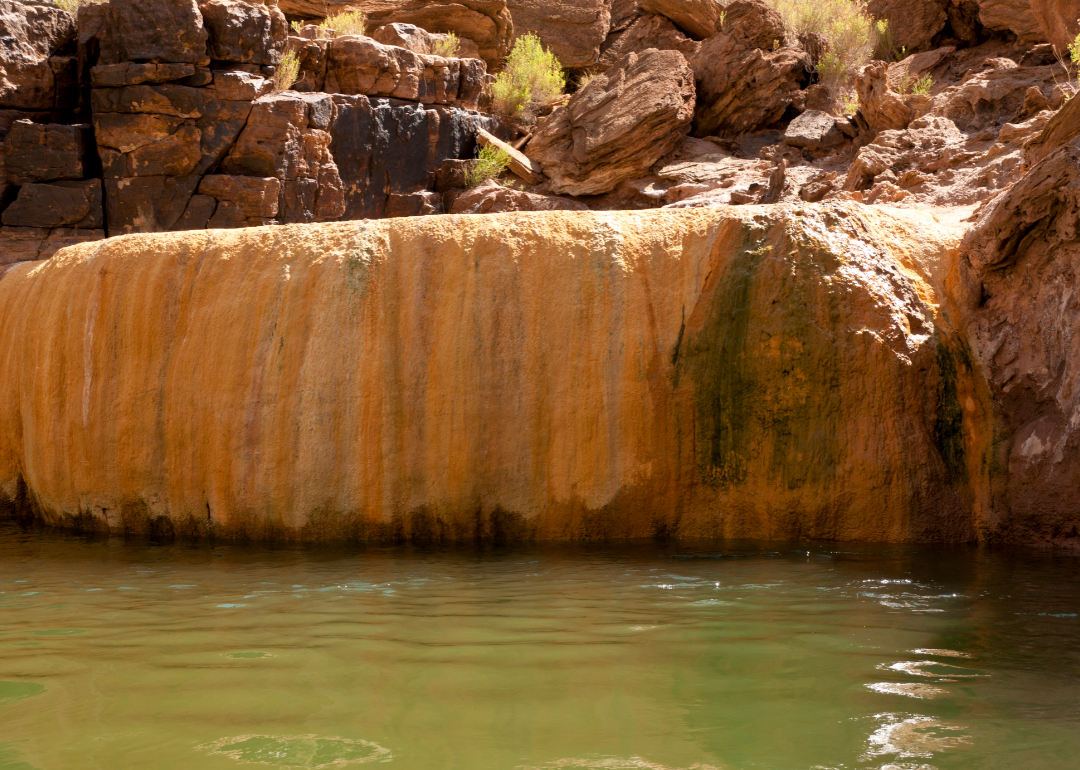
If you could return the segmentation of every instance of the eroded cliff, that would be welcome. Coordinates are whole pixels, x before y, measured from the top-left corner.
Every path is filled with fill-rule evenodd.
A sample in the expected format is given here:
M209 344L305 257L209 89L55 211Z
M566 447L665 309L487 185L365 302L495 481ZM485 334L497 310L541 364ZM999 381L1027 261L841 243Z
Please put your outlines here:
M7 510L68 526L184 534L318 539L711 536L889 541L969 541L987 533L986 499L991 440L989 397L949 308L960 229L936 221L929 211L889 211L850 203L615 213L557 212L427 218L128 236L70 247L48 261L15 266L0 281L0 486Z

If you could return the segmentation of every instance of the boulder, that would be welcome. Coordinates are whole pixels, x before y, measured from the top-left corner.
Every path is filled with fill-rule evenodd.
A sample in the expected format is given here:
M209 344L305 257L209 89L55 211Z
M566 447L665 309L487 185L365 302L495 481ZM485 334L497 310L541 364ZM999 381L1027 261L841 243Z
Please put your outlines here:
M640 7L643 12L664 16L669 19L696 40L702 40L713 35L725 27L730 19L725 3L720 0L641 0ZM720 24L722 14L724 18L724 25Z
M8 179L16 185L56 180L77 180L85 177L87 148L92 141L89 125L38 124L27 120L18 120L12 124L4 144L6 174Z
M1030 0L976 0L979 8L978 17L982 25L992 31L1013 33L1020 42L1029 44L1043 42L1047 40L1033 11Z
M1024 158L1028 166L1033 166L1055 150L1067 144L1080 135L1080 99L1073 98L1069 100L1050 119L1037 137L1033 138L1024 148Z
M1080 520L1080 405L1080 349L1075 342L1080 336L1080 284L1077 269L1080 259L1075 227L1080 215L1080 140L1075 139L1054 149L986 207L960 244L968 292L964 309L970 344L977 364L986 378L994 408L993 448L991 466L994 477L993 496L987 500L997 514L999 539L1051 546L1075 539Z
M204 0L199 5L209 37L208 46L210 58L220 61L262 65L279 65L288 34L288 24L283 13L277 6L241 0Z
M518 36L527 33L536 34L545 46L553 52L563 67L570 68L588 67L596 63L599 57L601 45L607 37L611 27L610 0L506 0L513 22L514 34Z
M779 14L760 0L737 0L727 5L725 28L705 40L689 62L696 76L699 105L694 124L695 135L734 137L778 121L800 90L808 83L811 67L807 55L801 50L784 46L775 49L776 41L784 41L784 26Z
M198 176L191 175L182 177L166 176L151 176L131 178L107 178L103 180L105 193L107 230L111 236L139 232L159 232L171 230L183 214L200 181Z
M45 2L17 2L13 0L0 0L0 107L26 109L54 109L57 105L57 67L62 77L66 76L67 55L62 62L50 62L53 58L74 51L76 29L73 17L56 6Z
M431 54L436 44L449 36L445 33L431 33L412 24L402 23L390 23L377 28L368 33L370 37L385 45L401 47L418 54ZM458 49L456 53L456 58L480 58L479 49L473 41L465 38L458 38Z
M679 51L688 60L692 59L700 46L675 27L673 23L665 17L650 14L639 17L625 30L614 35L606 42L599 59L594 69L598 71L606 71L618 60L630 53L640 53L650 48Z
M321 18L336 13L338 9L358 9L364 12L368 31L375 30L384 25L399 22L412 24L431 33L453 33L476 44L480 55L490 69L497 68L508 53L513 35L513 23L505 0L358 0L336 0L328 3L323 0L281 0L279 7L288 17Z
M16 200L5 209L0 220L7 226L43 228L65 227L84 229L99 229L103 227L102 185L99 179L76 181L59 181L48 183L32 183L21 186Z
M1068 58L1068 48L1080 31L1080 3L1076 0L1029 0L1032 13L1039 27L1042 38L1049 42L1064 58Z
M576 211L588 211L588 207L581 203L565 198L554 196L538 194L506 187L492 180L488 181L464 192L455 197L450 213L455 214L475 214L498 213L517 211L553 211L557 210Z
M109 0L109 14L110 32L122 61L205 64L210 62L206 46L208 34L196 0Z
M876 19L888 19L894 47L898 51L905 47L909 53L928 49L931 45L932 39L942 31L949 19L947 10L950 4L949 0L870 0L867 7L871 15Z
M694 111L695 97L693 74L680 52L654 50L629 54L604 73L598 75L566 103L541 122L527 149L527 155L541 165L555 192L573 195L601 194L611 191L623 180L643 176L652 165L670 151L689 130Z
M1058 96L1061 70L1059 66L1018 67L1010 59L1000 59L1001 66L981 71L966 78L960 85L947 89L935 98L935 111L948 117L965 130L973 130L988 126L996 126L1013 121L1038 102L1030 90L1037 89L1048 104L1056 101L1055 107L1062 104Z
M327 51L330 40L312 40L290 35L287 50L296 54L299 68L297 80L290 86L290 90L298 92L320 92L324 90L328 62Z
M784 142L788 145L813 152L818 152L835 148L844 143L846 136L839 126L838 121L835 117L825 112L816 110L808 110L792 120L784 134Z

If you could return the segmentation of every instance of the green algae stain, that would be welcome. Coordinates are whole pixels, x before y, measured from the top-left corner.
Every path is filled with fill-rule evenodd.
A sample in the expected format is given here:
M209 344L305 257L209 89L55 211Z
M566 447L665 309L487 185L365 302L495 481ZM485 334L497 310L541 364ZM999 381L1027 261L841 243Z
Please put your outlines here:
M816 245L789 241L784 248L790 255L779 265L771 247L760 246L761 232L748 232L715 292L705 326L684 342L675 373L689 376L695 387L696 464L705 482L722 488L744 483L753 465L790 489L821 482L833 476L839 455L838 437L832 428L839 415L840 360L830 330L837 328L841 316L836 297L826 293L824 299L814 292L815 274L829 271L837 260L833 254L819 254Z
M297 768L322 768L374 762L389 762L392 758L390 751L370 741L310 735L290 736L247 735L222 740L199 748L213 754L224 755L238 762Z
M964 478L966 471L966 462L964 446L964 414L959 399L957 382L960 375L959 366L970 372L972 367L970 357L967 351L962 349L955 352L940 337L936 340L937 350L936 361L940 377L937 389L937 412L933 434L934 442L941 455L952 479Z
M33 682L11 681L0 681L0 707L4 705L43 693L46 689L43 685Z

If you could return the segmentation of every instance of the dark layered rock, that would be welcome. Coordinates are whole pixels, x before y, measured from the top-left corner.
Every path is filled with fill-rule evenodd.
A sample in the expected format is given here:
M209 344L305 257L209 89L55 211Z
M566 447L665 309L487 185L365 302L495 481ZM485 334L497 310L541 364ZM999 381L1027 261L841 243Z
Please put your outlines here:
M34 183L21 185L16 200L4 211L0 220L5 226L40 228L63 227L85 229L100 229L103 225L102 198L102 185L99 179L76 181L59 181L48 183Z
M158 114L137 114L97 113L93 118L98 150L105 178L118 178L142 176L184 176L192 173L202 156L201 133L194 120Z
M104 231L99 229L14 227L2 226L0 230L0 276L5 267L19 262L48 259L63 247L89 241L102 240L105 236Z
M811 66L808 56L801 50L786 46L776 47L776 43L784 41L784 26L778 13L760 0L736 0L726 6L725 28L708 37L689 61L696 78L700 105L695 118L695 135L700 136L715 135L729 137L741 135L778 121L804 86L808 83Z
M26 119L13 122L4 144L6 176L11 182L18 185L55 180L77 180L83 178L87 169L87 148L91 144L90 125L78 125L38 124Z
M197 69L195 65L187 63L154 63L122 62L121 63L93 66L90 71L90 81L92 86L98 88L113 88L136 85L165 83L182 80L195 75Z
M54 5L43 2L16 2L12 0L0 0L0 107L41 110L69 107L77 77L77 66L74 57L76 28L72 16Z
M189 175L180 177L170 176L152 176L129 178L104 178L106 219L109 236L137 232L159 232L173 230L183 214L200 181L200 176Z
M261 65L279 65L288 34L288 25L284 15L277 6L239 0L205 0L198 5L209 35L208 48L210 57L214 60L225 62Z
M601 46L609 34L611 23L610 0L506 0L513 22L515 36L519 36L525 33L535 33L545 46L553 52L563 67L572 68L589 67L598 61Z
M439 42L447 39L448 35L444 33L431 33L412 24L400 23L391 23L377 28L369 33L370 37L385 45L401 47L418 54L431 54ZM454 57L464 59L473 58L480 59L479 49L473 41L463 38L458 38L458 48Z
M653 164L672 150L690 128L695 102L694 77L684 57L676 51L647 50L641 54L629 54L606 72L598 75L541 123L527 150L528 157L541 164L554 192L572 195L592 195L610 192L622 181L644 175Z
M713 35L726 25L728 17L724 3L719 0L642 0L640 7L645 12L663 16L669 19L696 40L702 40ZM724 15L724 24L720 23L722 14Z

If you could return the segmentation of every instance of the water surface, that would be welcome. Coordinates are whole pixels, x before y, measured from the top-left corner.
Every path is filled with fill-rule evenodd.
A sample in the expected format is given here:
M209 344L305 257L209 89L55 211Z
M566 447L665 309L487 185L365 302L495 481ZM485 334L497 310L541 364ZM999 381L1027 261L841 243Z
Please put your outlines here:
M263 767L344 768L383 764L404 770L637 770L967 769L1076 768L1080 747L1080 558L960 549L765 543L431 550L158 545L30 532L0 522L0 769L140 768L228 770Z

